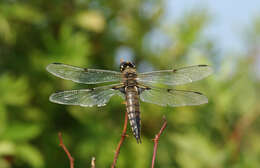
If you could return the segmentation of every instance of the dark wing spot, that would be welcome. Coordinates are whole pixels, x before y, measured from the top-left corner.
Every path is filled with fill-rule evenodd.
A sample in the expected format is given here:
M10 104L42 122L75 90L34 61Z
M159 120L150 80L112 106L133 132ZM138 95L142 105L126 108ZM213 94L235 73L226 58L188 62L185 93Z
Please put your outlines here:
M88 68L84 68L84 71L87 72L88 72Z
M119 87L119 91L124 94L126 94L125 89L125 87L121 87L120 89Z
M197 94L204 95L202 93L198 92L193 92Z
M167 92L171 92L173 90L171 89L167 89Z
M125 91L125 87L118 87L116 86L111 89L115 90L119 90L121 93L125 94L126 92Z
M173 69L173 72L177 72L177 69Z
M137 87L138 91L138 95L140 95L144 90L148 90L145 88Z
M116 88L115 86L111 88L114 90L118 90L118 88Z
M58 65L62 63L52 63Z
M55 93L64 92L64 90L58 90L56 91L55 92Z
M209 65L207 65L197 65L200 67L205 67Z
M147 87L138 87L137 85L138 91L138 95L140 95L143 91L147 90L151 90L151 88Z
M96 90L93 88L88 89L91 91L92 91Z

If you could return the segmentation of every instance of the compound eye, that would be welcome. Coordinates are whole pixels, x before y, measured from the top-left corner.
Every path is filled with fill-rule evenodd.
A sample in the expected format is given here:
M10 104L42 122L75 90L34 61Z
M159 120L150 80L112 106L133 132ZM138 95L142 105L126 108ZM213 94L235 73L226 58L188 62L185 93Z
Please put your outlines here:
M121 72L122 71L125 69L124 65L121 65L120 68Z

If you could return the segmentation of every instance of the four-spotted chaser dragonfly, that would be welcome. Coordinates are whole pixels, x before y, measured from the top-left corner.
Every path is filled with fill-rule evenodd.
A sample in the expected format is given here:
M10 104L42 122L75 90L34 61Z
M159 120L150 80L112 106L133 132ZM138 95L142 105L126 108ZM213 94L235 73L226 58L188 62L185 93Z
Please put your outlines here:
M67 80L71 80L78 83L91 84L114 82L114 84L89 89L73 90L54 93L50 97L50 101L55 103L69 105L75 105L91 107L94 106L102 106L106 105L110 98L114 95L118 95L125 99L126 107L131 127L134 135L138 143L141 142L140 131L141 124L139 106L139 100L163 106L170 106L174 107L178 106L197 105L203 104L208 102L207 97L198 92L161 88L154 86L157 84L163 84L167 86L174 85L180 85L199 80L206 77L212 73L212 69L206 65L196 65L177 69L156 71L143 73L137 73L135 64L128 62L121 62L120 67L120 72L104 70L81 68L69 65L58 63L54 63L47 66L47 70L54 75Z

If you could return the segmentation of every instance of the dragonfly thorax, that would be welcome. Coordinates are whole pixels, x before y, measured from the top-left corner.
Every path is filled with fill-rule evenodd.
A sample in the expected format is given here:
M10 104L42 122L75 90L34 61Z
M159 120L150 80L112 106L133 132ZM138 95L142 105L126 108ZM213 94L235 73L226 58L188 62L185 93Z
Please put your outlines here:
M136 77L137 79L137 74L135 69L133 68L128 68L124 70L123 73L123 80L124 86L137 86L138 83L137 82Z

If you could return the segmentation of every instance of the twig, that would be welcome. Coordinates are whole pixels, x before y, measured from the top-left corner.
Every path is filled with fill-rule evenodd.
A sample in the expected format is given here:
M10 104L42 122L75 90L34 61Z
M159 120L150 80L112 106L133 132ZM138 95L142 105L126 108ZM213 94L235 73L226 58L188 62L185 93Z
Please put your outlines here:
M62 134L60 131L58 134L60 143L59 146L61 146L65 152L70 161L70 168L74 168L74 158L73 158L68 150L64 144L62 138Z
M91 164L91 168L95 168L96 167L95 164L95 159L96 161L95 157L92 157Z
M115 154L112 166L111 167L111 168L115 168L117 161L119 155L120 149L125 139L126 135L127 128L128 116L126 111L125 114L125 118L123 131L122 133L120 142L118 144Z
M242 116L240 118L235 125L234 129L231 133L230 140L231 140L236 143L234 144L236 145L234 150L232 154L232 157L233 161L237 160L237 158L239 155L241 149L241 143L245 135L248 131L257 118L260 114L259 111L259 107L254 110L254 111L247 113L246 113Z
M160 137L167 125L167 121L166 121L165 117L163 118L164 122L158 134L157 133L154 139L153 138L154 144L154 148L153 153L152 164L151 168L154 168L155 161L157 149L159 140Z

